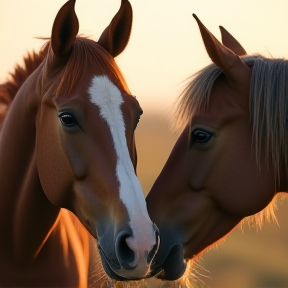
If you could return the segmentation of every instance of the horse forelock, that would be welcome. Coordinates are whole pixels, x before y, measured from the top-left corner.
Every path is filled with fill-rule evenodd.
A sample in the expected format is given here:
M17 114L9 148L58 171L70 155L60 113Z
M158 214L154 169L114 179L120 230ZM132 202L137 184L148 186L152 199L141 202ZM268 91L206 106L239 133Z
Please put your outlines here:
M197 111L201 111L206 110L209 104L210 95L214 83L217 78L222 72L215 64L211 64L206 67L191 76L186 79L186 83L182 93L179 96L175 103L176 107L176 115L175 128L182 128L190 123L193 116Z
M47 77L47 75L52 75L53 81L53 88L56 98L65 98L69 97L71 91L79 79L85 67L89 67L95 75L105 75L116 85L129 93L129 90L120 70L110 54L94 41L88 38L78 36L75 41L69 58L63 66L57 68L57 65L50 65L54 58L55 57L51 47L49 48L48 55L45 62L44 68L47 73L43 73L43 77ZM44 89L44 93L51 88L48 78L48 84ZM45 83L45 78L42 82ZM55 67L55 71L50 71L54 69Z
M263 164L263 157L267 166L272 167L275 174L275 192L280 179L280 171L286 170L281 174L286 176L288 171L288 131L287 127L288 123L288 117L287 113L288 105L288 61L281 58L266 58L260 55L250 55L241 57L248 66L252 68L252 72L249 97L250 105L250 109L249 113L253 132L251 149L260 173L264 168L260 166L260 158ZM176 110L176 125L182 127L190 124L193 116L196 112L206 110L209 104L212 88L215 81L223 72L215 64L211 64L197 73L188 78L186 86L175 103L177 105ZM276 219L274 212L277 202L273 200L265 209L253 216L247 217L249 224L254 223L257 227L261 227L265 219Z

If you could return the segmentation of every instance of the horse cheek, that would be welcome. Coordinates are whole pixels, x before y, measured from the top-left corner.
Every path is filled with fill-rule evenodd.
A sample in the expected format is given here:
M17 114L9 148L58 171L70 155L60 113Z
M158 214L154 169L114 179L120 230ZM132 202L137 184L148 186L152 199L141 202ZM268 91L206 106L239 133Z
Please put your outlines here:
M72 173L71 169L62 147L58 127L58 119L57 114L54 109L48 108L43 108L36 129L40 130L37 132L36 147L37 163L41 185L47 197L54 206L66 208L69 204L67 201L69 198L68 194L71 189L72 185L71 181L72 177L71 173Z

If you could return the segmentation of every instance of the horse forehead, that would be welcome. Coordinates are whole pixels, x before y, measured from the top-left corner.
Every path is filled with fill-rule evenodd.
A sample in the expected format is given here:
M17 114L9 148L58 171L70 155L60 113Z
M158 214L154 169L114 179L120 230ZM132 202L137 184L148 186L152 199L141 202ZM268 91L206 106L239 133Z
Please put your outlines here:
M103 108L108 107L112 111L114 108L114 112L118 111L123 117L124 122L130 122L133 117L137 114L141 115L143 112L140 105L135 96L133 96L122 87L118 85L111 81L107 75L103 74L104 75L95 75L90 82L87 90L88 92L88 99L99 108Z
M101 116L107 120L110 118L114 119L120 125L122 121L123 117L121 107L124 102L123 96L122 95L122 91L105 75L95 75L91 80L87 90L88 92L88 98L92 104L96 105L100 110Z
M82 103L83 106L88 109L92 107L103 105L104 103L108 104L111 100L111 104L118 105L116 101L122 101L123 98L121 89L110 80L107 75L103 74L100 75L96 74L86 75L85 77L81 77L73 89L71 94L66 101L71 101L77 103ZM90 106L92 102L94 105Z
M105 74L95 74L88 77L84 77L83 81L78 81L71 93L70 96L65 99L61 99L62 106L72 106L80 108L87 117L98 118L98 117L103 118L103 112L108 116L118 120L114 117L117 115L122 118L124 126L132 124L134 117L137 113L142 114L142 110L136 98L125 91L122 87L117 85L117 81L111 81L109 77Z
M249 109L249 95L240 95L237 90L235 90L233 86L229 84L227 80L223 77L216 81L215 82L212 88L209 104L207 111L209 114L216 118L225 118L233 116L234 117L242 115L243 113L248 114L246 113Z

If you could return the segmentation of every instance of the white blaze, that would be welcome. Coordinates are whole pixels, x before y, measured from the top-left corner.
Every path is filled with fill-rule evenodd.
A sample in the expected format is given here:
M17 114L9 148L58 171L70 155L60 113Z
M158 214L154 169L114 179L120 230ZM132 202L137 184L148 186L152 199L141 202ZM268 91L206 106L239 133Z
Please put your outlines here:
M156 242L153 226L147 211L145 199L139 180L135 174L134 168L129 153L125 133L125 125L123 116L121 106L124 101L121 94L120 90L109 80L107 76L104 75L100 76L94 76L88 91L90 95L91 102L99 107L101 116L107 123L110 129L117 157L116 175L119 182L119 191L120 197L127 209L130 220L130 226L133 232L133 238L127 239L128 245L133 248L133 249L136 254L136 261L145 256L145 251L151 252L150 251Z

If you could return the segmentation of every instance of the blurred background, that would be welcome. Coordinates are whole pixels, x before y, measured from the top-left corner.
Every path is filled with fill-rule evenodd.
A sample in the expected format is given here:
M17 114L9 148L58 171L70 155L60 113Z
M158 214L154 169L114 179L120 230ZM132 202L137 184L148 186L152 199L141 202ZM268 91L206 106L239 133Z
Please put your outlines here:
M229 0L144 0L131 0L134 14L133 28L129 44L125 50L116 60L126 79L131 91L138 99L144 111L143 115L136 131L136 136L138 155L138 174L145 192L147 194L165 162L180 132L171 130L174 112L173 104L185 85L185 79L211 62L202 43L198 29L192 13L196 14L213 34L220 39L219 25L224 26L243 45L247 52L288 58L288 0L244 0L237 2ZM248 288L281 288L288 287L288 201L283 201L276 213L279 225L272 223L265 224L261 231L244 226L242 230L237 228L217 250L211 250L203 256L198 270L200 279L207 287ZM53 20L60 7L67 1L63 0L0 0L0 83L6 80L8 73L13 71L14 64L21 62L24 55L33 49L38 50L44 43L34 37L50 37ZM80 23L80 33L88 35L97 40L120 6L120 0L76 0L76 10ZM158 287L154 280L149 287Z

